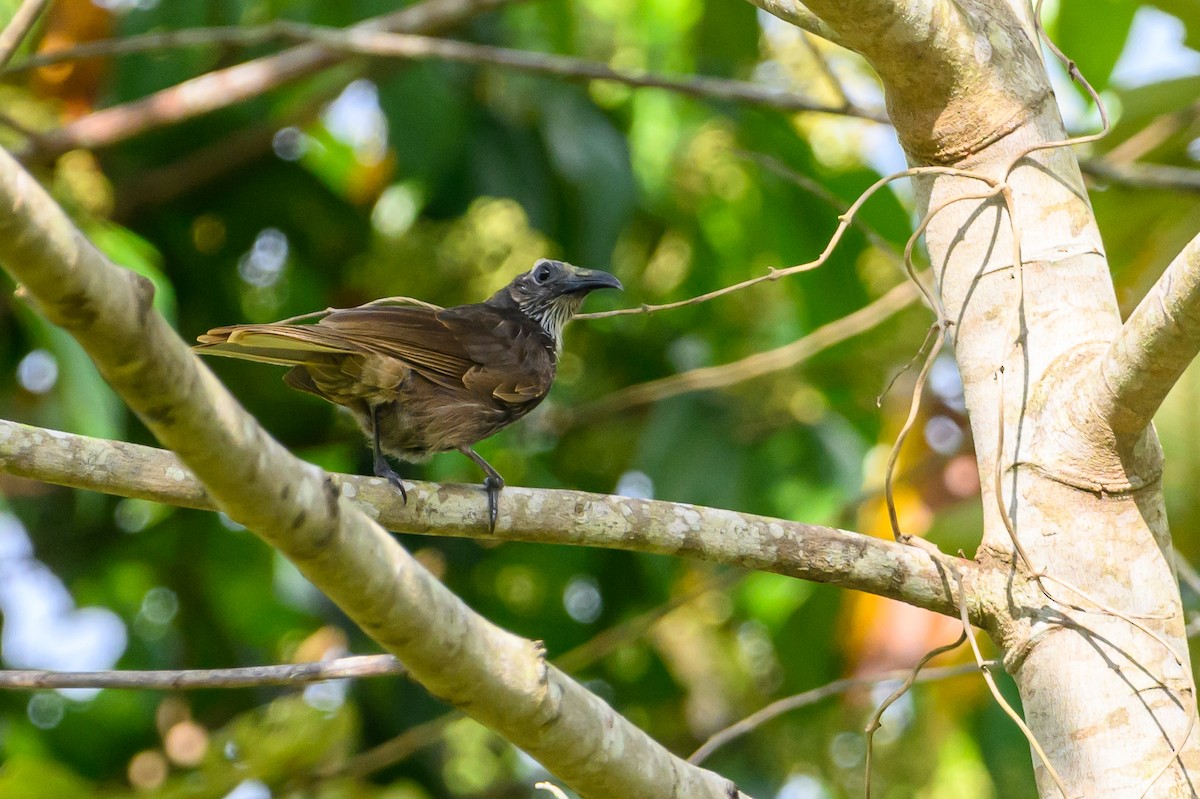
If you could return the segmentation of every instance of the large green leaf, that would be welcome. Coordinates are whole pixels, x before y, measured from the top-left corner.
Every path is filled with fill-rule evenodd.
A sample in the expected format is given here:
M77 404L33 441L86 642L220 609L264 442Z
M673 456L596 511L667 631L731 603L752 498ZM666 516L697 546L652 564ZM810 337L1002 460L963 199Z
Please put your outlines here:
M1058 16L1054 26L1054 35L1056 42L1066 55L1076 63L1088 81L1098 90L1103 90L1124 48L1137 4L1131 0L1060 0Z

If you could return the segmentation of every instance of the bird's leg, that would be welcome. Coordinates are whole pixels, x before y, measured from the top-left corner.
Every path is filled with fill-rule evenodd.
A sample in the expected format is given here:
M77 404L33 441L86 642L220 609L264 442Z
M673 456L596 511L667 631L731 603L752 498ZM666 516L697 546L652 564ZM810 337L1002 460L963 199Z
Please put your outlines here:
M488 475L483 483L488 496L489 524L489 532L494 534L498 513L498 498L499 492L505 485L504 480L492 466L470 446L459 447L461 452L475 462Z
M382 451L380 443L380 432L378 418L378 405L371 405L370 414L372 426L373 454L373 470L375 475L386 479L400 492L403 504L407 505L407 494L401 478L391 467Z

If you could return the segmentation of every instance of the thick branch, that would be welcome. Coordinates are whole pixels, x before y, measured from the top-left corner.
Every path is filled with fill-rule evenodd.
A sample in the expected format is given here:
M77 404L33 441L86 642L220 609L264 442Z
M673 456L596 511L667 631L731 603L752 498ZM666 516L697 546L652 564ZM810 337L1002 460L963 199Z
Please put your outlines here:
M274 685L289 686L339 679L400 675L407 673L404 666L392 655L366 655L339 658L323 662L201 670L135 670L76 672L66 672L35 670L0 670L0 688L17 690L87 688L157 690L191 690L217 688L223 689Z
M750 0L763 9L860 53L870 62L885 84L889 115L913 164L950 164L979 151L1029 120L1052 96L1042 70L1039 50L1033 42L1030 10L1020 14L990 0L960 0L952 3L933 0L863 0L854 4L830 0L808 0L802 5L792 0ZM823 34L812 20L829 31Z
M177 123L257 97L270 90L313 74L344 59L345 55L314 44L305 44L282 52L205 74L140 99L89 114L59 129L39 136L32 152L21 154L26 158L50 159L73 149L109 146L154 128ZM507 4L513 0L424 0L404 9L367 20L354 26L350 30L372 31L387 30L409 33L432 33Z
M698 506L573 491L505 488L495 539L590 546L679 555L777 573L874 593L949 615L955 615L957 606L943 573L923 550L836 529ZM47 482L199 509L215 507L202 486L173 453L148 447L46 430L0 420L0 471ZM383 479L350 475L330 475L344 497L353 498L386 529L404 532L467 537L480 537L481 493L477 487L406 481L410 499L406 505ZM972 563L954 558L953 563L965 573L973 573Z
M840 36L803 4L794 0L751 0L764 11L778 18L791 23L802 29L836 44L842 44Z
M104 376L159 439L172 448L206 486L216 505L276 548L379 643L403 660L413 679L518 745L586 797L700 797L722 799L735 795L725 779L676 758L592 693L546 662L541 645L504 631L469 609L315 467L293 458L258 426L152 308L153 287L146 279L112 264L84 238L38 184L5 152L0 153L0 261L48 319L66 328L88 352ZM462 522L484 529L484 503L477 500Z
M1145 429L1170 390L1200 350L1200 235L1197 235L1176 257L1126 321L1105 355L1082 385L1084 394L1118 436L1137 436Z

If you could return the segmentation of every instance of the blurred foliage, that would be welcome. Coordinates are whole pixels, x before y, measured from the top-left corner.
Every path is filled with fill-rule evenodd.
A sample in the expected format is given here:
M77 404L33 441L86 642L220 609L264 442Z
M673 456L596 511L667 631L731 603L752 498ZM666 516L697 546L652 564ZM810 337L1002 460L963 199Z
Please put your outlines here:
M480 66L352 61L258 99L94 153L69 152L38 175L108 256L155 281L158 307L187 340L220 323L269 320L401 293L446 305L480 300L543 254L617 272L627 293L589 299L590 309L677 300L815 257L835 227L837 210L738 152L766 152L847 201L903 160L886 127L824 115L791 115L598 82L583 87ZM919 348L929 316L914 308L794 369L713 393L692 394L562 428L554 413L629 385L777 347L863 306L902 279L897 266L853 230L823 269L673 312L574 324L552 398L535 415L479 447L512 484L637 493L891 535L878 493L888 449L907 410L911 371L877 404L874 400ZM777 698L846 676L902 667L956 635L955 623L878 599L763 574L741 575L678 559L606 551L408 537L403 542L451 588L499 625L544 642L556 657L608 630L621 630L577 675L672 750L685 755L716 730ZM358 755L446 713L446 707L398 677L286 690L0 695L0 797L50 797L527 797L544 772L497 736L463 718L441 726L398 761L366 767ZM0 477L0 652L7 666L201 668L309 660L376 648L283 560L221 516L98 496ZM736 0L538 0L473 19L454 35L482 43L576 55L633 69L757 79L836 101L828 66L859 102L879 102L879 89L860 60L766 19ZM1028 746L972 678L919 687L885 715L875 763L878 796L935 798L1032 795ZM1197 73L1122 85L1122 62L1145 56L1129 38L1145 10L1126 0L1061 0L1051 11L1051 32L1113 103L1116 126L1097 154L1133 147L1148 128L1160 133L1133 157L1183 167L1200 159ZM891 686L825 701L775 720L717 752L709 763L755 796L794 799L861 795L864 721ZM44 322L4 287L0 316L0 404L6 419L152 444L68 337ZM5 146L99 108L130 100L271 48L174 50L49 67L0 86ZM977 479L953 360L940 362L896 485L902 524L950 549L973 549L978 532ZM58 0L25 49L48 50L103 37L204 25L257 25L277 17L340 25L394 8L381 0L226 0L208 3ZM1093 193L1123 305L1128 310L1196 227L1198 196L1100 185ZM267 366L221 361L212 367L267 428L300 455L332 470L369 471L369 455L354 427L332 407L284 388ZM1176 544L1185 555L1200 556L1195 412L1200 373L1183 384L1161 418ZM877 197L860 218L899 248L914 222L909 190ZM478 481L473 464L450 454L404 474L433 480ZM1164 14L1195 47L1200 28L1194 3L1157 2ZM668 603L674 607L649 628L624 623ZM82 656L70 642L104 628L109 632Z

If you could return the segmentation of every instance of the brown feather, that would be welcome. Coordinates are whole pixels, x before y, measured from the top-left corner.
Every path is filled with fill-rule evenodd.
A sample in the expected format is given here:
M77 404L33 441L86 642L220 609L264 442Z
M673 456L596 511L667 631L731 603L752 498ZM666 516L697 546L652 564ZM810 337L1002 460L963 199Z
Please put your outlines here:
M348 408L375 446L375 474L389 478L403 494L403 485L381 453L418 461L432 453L458 448L488 472L489 519L495 526L497 493L504 480L473 451L471 446L527 414L547 396L555 376L562 328L579 307L586 292L603 287L621 288L615 277L555 261L541 260L484 303L441 309L433 306L372 304L324 313L315 323L295 324L288 322L218 327L199 337L197 352L291 366L284 379L289 386Z

